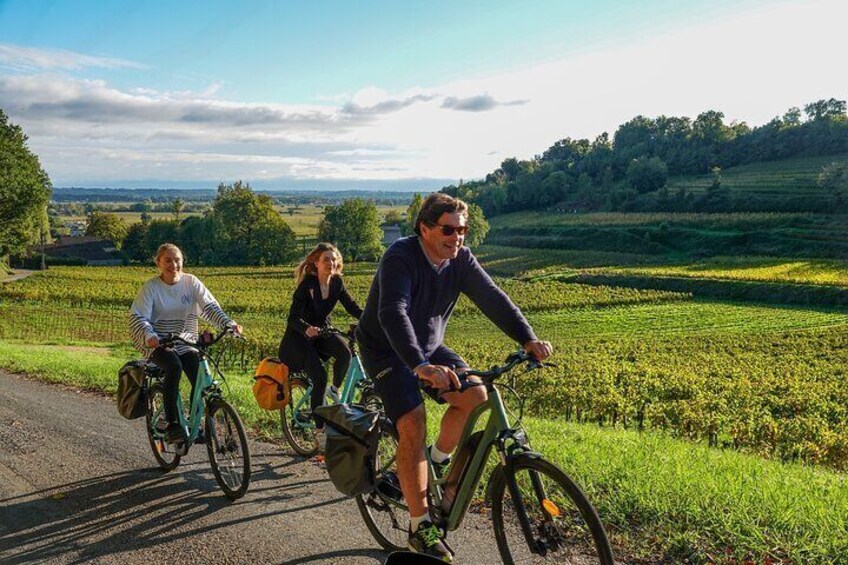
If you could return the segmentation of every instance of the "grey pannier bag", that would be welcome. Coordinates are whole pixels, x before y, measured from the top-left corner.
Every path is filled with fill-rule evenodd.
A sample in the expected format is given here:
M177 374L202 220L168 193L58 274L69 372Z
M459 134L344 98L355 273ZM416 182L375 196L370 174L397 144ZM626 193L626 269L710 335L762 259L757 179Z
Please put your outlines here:
M126 419L135 419L144 416L147 410L144 390L145 368L145 362L141 361L130 361L121 368L118 373L118 387L116 400L118 412Z
M374 486L374 464L380 432L380 413L368 410L361 405L336 404L315 408L315 414L326 423L325 429L326 437L325 462L332 484L343 494L353 496L372 490Z

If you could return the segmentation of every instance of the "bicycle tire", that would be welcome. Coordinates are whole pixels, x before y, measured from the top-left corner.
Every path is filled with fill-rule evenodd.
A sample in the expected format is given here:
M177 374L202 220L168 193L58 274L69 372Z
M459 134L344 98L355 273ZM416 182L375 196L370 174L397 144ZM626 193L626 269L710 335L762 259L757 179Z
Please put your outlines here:
M181 455L175 452L173 445L166 442L163 431L168 427L164 409L164 389L159 383L155 383L149 387L147 397L146 428L149 443L155 458L161 469L167 472L177 467L181 459Z
M400 493L395 466L393 462L397 447L397 436L392 427L383 427L378 445L377 456L373 463L373 470L377 486L373 491L356 496L356 502L361 516L368 530L380 546L387 551L405 551L408 547L409 521L409 513ZM365 390L359 402L370 410L383 411L383 402L374 390ZM388 460L392 462L384 469L382 468Z
M242 498L249 488L251 475L250 452L244 427L236 410L228 403L221 398L211 400L208 404L205 422L206 443L209 460L216 480L226 496L232 500Z
M304 427L298 424L296 420L295 406L299 405L304 397L308 398L309 386L307 382L298 378L290 380L291 396L287 405L279 411L282 431L285 439L289 446L298 454L308 458L316 455L318 451L318 445L314 426Z
M543 563L614 565L612 553L604 528L595 509L580 489L561 469L544 459L520 455L513 463L511 471L499 464L491 478L492 521L498 548L504 564ZM520 507L526 511L532 529L533 543L542 553L534 553L524 535L518 514ZM518 505L513 499L509 482L514 479L518 494ZM542 485L544 496L539 496L538 485Z

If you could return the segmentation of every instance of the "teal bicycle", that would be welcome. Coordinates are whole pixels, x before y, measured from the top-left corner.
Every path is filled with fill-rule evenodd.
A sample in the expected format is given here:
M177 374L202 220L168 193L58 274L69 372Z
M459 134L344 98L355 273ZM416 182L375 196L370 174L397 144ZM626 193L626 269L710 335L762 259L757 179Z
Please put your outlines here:
M472 412L450 463L445 470L434 465L427 454L428 478L428 504L434 524L447 533L458 530L469 507L490 508L494 535L503 563L549 563L583 565L614 565L612 551L603 526L595 509L575 482L558 467L531 449L527 433L520 424L523 404L520 398L518 418L511 422L499 388L511 388L495 381L519 365L526 367L526 373L543 365L521 350L509 357L504 365L485 371L467 370L460 378L477 377L480 381L466 380L460 390L475 386L485 386L489 399ZM382 425L373 470L375 488L370 492L357 496L356 501L365 524L377 542L388 551L406 550L409 527L409 516L397 476L395 460L398 433L389 421ZM475 494L487 462L493 454L496 464L488 482L485 500L478 499ZM476 424L488 412L483 429L475 431Z
M313 384L305 373L294 373L289 375L290 400L287 406L280 410L281 427L286 441L296 453L306 457L311 457L317 454L318 448L315 423L312 419L310 406ZM355 324L345 333L331 326L320 328L319 337L336 334L345 337L352 354L351 362L342 387L337 398L330 396L328 386L327 404L338 403L348 404L356 401L373 410L382 410L382 404L374 389L370 379L366 375L357 352L354 333Z
M164 372L153 363L146 363L144 388L147 401L146 425L149 442L155 458L162 469L169 471L177 467L191 445L205 442L209 459L215 479L227 497L234 500L242 497L248 491L251 475L250 452L244 427L236 410L224 399L220 384L226 379L208 350L225 336L233 333L230 328L214 336L206 332L200 335L198 342L192 342L171 334L160 341L160 345L167 347L179 342L196 349L200 355L200 364L188 414L184 413L182 396L178 393L177 404L180 423L187 432L188 443L171 444L166 441L167 420L164 408Z

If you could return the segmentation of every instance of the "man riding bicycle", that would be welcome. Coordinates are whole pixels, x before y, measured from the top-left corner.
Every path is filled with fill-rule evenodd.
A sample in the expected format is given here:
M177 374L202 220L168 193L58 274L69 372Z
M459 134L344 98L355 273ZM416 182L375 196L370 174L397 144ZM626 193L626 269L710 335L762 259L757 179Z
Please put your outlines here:
M461 392L447 392L451 387L459 388L460 383L455 370L469 367L458 355L443 344L445 328L460 293L467 295L501 330L539 360L547 358L552 352L550 343L538 340L524 316L503 291L498 288L463 242L468 229L468 206L462 201L442 193L433 193L424 201L415 222L415 235L396 241L385 253L378 267L357 332L363 364L373 378L388 415L398 430L397 467L401 488L410 511L409 548L450 562L453 557L443 541L443 533L431 522L426 499L427 475L425 455L426 419L419 381L423 381L425 392L440 403L448 402L449 406L443 417L439 437L430 449L430 456L436 467L445 466L458 441L471 411L487 399L484 387L473 387Z

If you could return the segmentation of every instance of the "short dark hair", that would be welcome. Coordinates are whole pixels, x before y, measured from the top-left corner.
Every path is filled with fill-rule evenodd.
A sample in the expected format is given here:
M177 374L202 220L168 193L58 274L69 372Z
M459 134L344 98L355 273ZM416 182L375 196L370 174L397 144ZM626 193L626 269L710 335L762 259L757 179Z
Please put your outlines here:
M414 232L420 236L420 224L423 222L431 226L437 224L440 217L445 213L459 213L464 215L468 220L468 206L464 201L441 192L431 193L423 202L415 221Z

